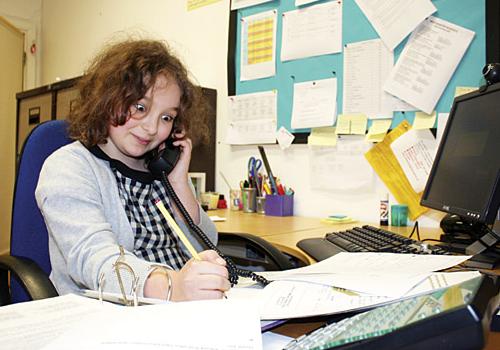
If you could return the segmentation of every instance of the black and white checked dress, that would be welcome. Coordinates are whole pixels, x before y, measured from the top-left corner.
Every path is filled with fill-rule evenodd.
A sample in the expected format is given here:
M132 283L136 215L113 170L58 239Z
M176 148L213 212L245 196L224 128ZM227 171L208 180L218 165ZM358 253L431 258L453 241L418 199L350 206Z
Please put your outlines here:
M111 169L115 175L121 200L135 236L134 243L134 254L148 261L166 264L175 269L180 269L190 259L182 249L178 238L172 230L155 204L156 200L160 199L171 215L173 215L169 197L160 181L154 179L150 173L138 171L130 168L121 162L110 158L96 145L90 149L95 156L108 161Z

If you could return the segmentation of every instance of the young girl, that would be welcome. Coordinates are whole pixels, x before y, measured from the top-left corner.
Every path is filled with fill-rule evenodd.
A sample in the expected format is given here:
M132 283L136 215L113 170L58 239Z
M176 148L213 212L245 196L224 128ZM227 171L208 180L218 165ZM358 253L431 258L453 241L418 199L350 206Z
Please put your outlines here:
M108 47L96 57L79 82L79 98L69 119L69 135L76 141L53 152L43 165L36 192L37 203L44 217L49 233L49 248L52 267L51 279L60 294L87 289L121 293L121 284L128 295L134 288L139 296L177 300L220 298L230 287L225 262L215 251L200 252L201 261L192 259L155 204L160 199L197 250L203 249L181 218L178 209L168 196L161 182L146 169L145 155L163 144L169 136L173 138L173 144L181 149L180 158L168 177L177 195L192 218L215 244L217 233L215 227L196 201L188 175L192 144L188 135L203 132L204 118L199 90L189 80L186 69L162 42L147 40L129 40Z

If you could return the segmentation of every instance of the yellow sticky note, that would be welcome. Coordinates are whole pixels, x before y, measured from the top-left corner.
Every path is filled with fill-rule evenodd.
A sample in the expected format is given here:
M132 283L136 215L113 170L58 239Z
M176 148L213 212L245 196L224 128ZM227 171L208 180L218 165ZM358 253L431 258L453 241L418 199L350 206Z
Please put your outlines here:
M337 118L336 129L336 134L350 134L350 128L351 124L350 120L350 116L348 115L339 114Z
M415 129L428 129L433 128L435 123L436 117L436 113L434 110L433 113L429 115L423 112L417 112L415 113L415 117L412 128Z
M380 119L376 120L372 120L372 123L369 129L365 139L368 142L381 142L384 138L387 132L391 125L392 121L392 119Z
M352 115L350 116L351 120L351 134L364 135L365 135L367 127L367 124L368 120L366 115Z
M478 89L477 87L473 87L457 86L455 90L455 94L454 97L460 96L470 92L474 91Z
M357 115L346 115L342 114L338 115L336 127L336 134L360 134L364 135L366 131L367 123L367 119L366 115L361 114Z
M308 144L316 146L335 146L337 142L337 136L335 127L323 127L319 128L312 128L311 133L308 138Z

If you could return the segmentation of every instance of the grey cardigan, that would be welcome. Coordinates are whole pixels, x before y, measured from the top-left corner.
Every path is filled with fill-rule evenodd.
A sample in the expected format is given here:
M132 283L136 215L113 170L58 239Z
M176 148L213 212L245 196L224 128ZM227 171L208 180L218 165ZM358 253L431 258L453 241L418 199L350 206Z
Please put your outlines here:
M74 142L59 149L47 158L42 168L35 195L49 232L49 248L52 270L50 277L60 295L84 289L97 290L99 277L104 276L104 291L119 293L120 289L113 266L119 256L119 245L123 246L125 253L125 262L130 265L138 279L138 295L142 296L145 281L155 264L139 258L132 253L134 248L134 235L119 196L115 177L107 161L97 158L79 142ZM218 232L207 214L200 208L200 227L215 244ZM202 249L200 244L183 222L176 216L176 221L198 251ZM121 273L127 291L131 291L132 279L128 274Z

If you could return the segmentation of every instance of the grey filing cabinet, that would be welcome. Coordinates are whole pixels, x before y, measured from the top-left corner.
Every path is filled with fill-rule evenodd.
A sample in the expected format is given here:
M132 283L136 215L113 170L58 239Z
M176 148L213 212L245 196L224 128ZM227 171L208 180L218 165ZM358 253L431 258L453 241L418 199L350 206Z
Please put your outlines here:
M20 92L16 94L17 104L17 128L16 155L19 156L24 142L31 130L37 125L45 121L57 119L63 119L67 118L78 95L78 91L76 85L79 77L77 77L30 90ZM193 149L191 163L189 172L204 172L206 180L205 187L207 191L215 191L216 116L217 100L217 90L208 88L202 88L203 94L208 100L211 108L208 123L210 135L208 144L195 145Z
M56 119L64 119L68 116L71 109L72 102L75 100L78 93L75 85L78 78L73 78L37 88L20 92L16 94L17 104L17 126L16 149L16 155L19 156L24 142L28 135L35 126L45 121Z

